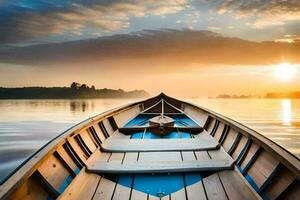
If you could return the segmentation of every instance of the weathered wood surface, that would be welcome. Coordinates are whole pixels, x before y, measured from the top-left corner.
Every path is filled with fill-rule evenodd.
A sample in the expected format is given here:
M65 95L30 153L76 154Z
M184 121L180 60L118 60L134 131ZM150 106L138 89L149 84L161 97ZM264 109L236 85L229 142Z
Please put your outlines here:
M147 200L147 196L148 196L147 194L137 190L133 189L131 195L131 199L129 200Z
M181 139L130 139L108 138L102 145L102 150L110 152L135 152L158 151L173 151L180 150L184 151L199 150L206 150L217 149L219 146L218 142L210 136L200 136L196 138L189 139L187 138Z
M185 188L184 188L180 190L170 194L171 200L181 200L186 199L186 197Z
M116 187L115 191L113 195L113 198L111 199L116 200L129 200L130 195L131 191L131 188L129 188L119 184L117 184Z
M207 171L212 171L228 169L233 169L233 160L211 160L209 161L157 161L133 162L128 162L125 164L120 164L116 161L106 162L100 161L93 163L89 164L87 169L89 172L100 173L116 173L120 174L141 173L157 173L180 172L184 172Z
M118 127L122 127L130 120L139 114L141 110L140 107L140 105L135 105L130 108L116 114L114 116L115 121Z
M294 180L295 182L295 178L293 175L288 169L284 167L279 171L265 190L266 195L270 198L268 199L275 199L279 197L283 192L284 191L291 185Z
M251 200L258 199L257 195L254 191L250 189L249 185L247 185L243 179L236 173L239 173L233 170L225 170L218 173L223 186L227 195L230 200L241 200L239 199L247 200Z
M95 193L92 199L95 200L111 200L113 196L114 191L116 184L116 183L104 177L102 177Z
M236 147L232 153L233 154L231 154L234 159L237 159L240 154L242 150L245 146L247 142L248 138L244 136L242 136Z
M228 152L233 145L235 141L237 136L238 136L238 132L235 130L231 128L230 129L222 145L224 149Z
M77 199L79 200L92 199L93 196L97 188L97 186L101 177L101 176L94 174L86 173L84 170L79 173L67 188L62 195L60 195L58 199L63 200Z
M179 151L175 151L177 152L140 152L138 161L139 163L144 162L159 162L176 161L182 161L181 156Z
M215 173L203 179L203 182L206 193L209 200L226 200L228 199L225 191L223 187L219 177L217 173Z
M200 181L198 182L186 187L186 189L188 200L205 200L207 199L203 185L203 183L204 182Z
M279 161L277 160L268 153L265 151L263 151L258 157L248 170L248 172L247 172L252 178L259 188L260 187L261 187L266 180L271 174L275 169L279 163Z
M196 121L197 121L198 124L203 127L205 124L208 118L208 114L206 112L199 110L195 110L193 107L186 105L184 107L184 112L189 116Z

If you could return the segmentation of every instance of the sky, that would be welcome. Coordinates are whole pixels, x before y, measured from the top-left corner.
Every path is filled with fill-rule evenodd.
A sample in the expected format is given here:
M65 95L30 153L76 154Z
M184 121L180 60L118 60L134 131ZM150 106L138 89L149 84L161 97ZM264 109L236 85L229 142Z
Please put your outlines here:
M270 92L286 92L300 89L300 57L300 0L258 0L254 1L240 0L223 1L213 0L167 0L163 1L151 0L138 1L130 0L0 0L0 86L9 87L32 86L57 86L68 85L73 81L92 84L99 88L144 89L153 94L163 91L178 96L214 96L220 94L249 94L260 95Z

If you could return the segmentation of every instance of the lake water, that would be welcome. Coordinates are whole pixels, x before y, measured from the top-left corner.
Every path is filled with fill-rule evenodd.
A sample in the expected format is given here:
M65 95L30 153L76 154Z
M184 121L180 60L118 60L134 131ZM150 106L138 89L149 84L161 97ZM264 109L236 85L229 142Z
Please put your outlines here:
M27 158L31 154L63 131L85 119L115 107L136 101L136 99L98 99L96 100L0 100L0 179L7 175ZM229 117L246 125L256 130L284 147L300 158L300 100L291 100L285 99L281 100L269 99L213 99L195 98L185 100L210 109Z

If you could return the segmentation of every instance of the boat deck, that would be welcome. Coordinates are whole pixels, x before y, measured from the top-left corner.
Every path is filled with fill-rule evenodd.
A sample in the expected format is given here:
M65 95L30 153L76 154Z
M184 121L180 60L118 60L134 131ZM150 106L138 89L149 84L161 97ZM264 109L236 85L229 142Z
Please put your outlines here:
M191 200L196 199L258 199L260 198L247 182L244 180L242 175L235 169L224 170L203 174L195 172L191 173L174 173L175 176L182 177L182 188L161 198L168 200L178 199L182 200L187 199ZM139 183L145 176L140 177L137 173L118 176L119 175L104 174L100 175L93 173L88 173L86 169L79 174L59 198L60 199L118 199L123 200L134 199L139 200L146 199L160 199L160 198L149 193L139 191ZM152 160L155 156L149 156L143 151L138 159L138 153L101 153L97 152L91 159L89 163L92 163L98 160L102 160L108 163L112 162L126 165L126 163L138 160ZM198 159L197 154L202 160L203 158L212 159L218 153L210 151L199 151L194 153L192 152L167 152L169 160L181 160L183 159L188 161ZM192 182L188 178L193 178L197 175L201 180L189 185L188 182ZM171 175L171 174L157 174L160 179ZM149 174L150 179L156 176L156 174Z

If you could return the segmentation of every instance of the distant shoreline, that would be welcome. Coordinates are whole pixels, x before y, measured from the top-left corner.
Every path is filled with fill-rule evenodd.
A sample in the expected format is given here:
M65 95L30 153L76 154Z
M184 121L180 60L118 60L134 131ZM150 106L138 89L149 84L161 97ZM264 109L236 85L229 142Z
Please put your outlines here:
M236 95L222 94L215 97L215 98L220 99L300 99L300 91L292 91L294 92L282 93L267 93L267 94L263 96L251 95Z
M8 88L0 87L0 99L4 100L7 99L13 99L17 100L18 99L22 100L29 99L117 99L124 98L122 99L131 98L142 98L150 96L146 91L142 90L125 91L121 89L116 90L104 88L105 89L97 89L93 86L90 87L85 84L81 84L73 82L70 87L34 87L12 88Z

